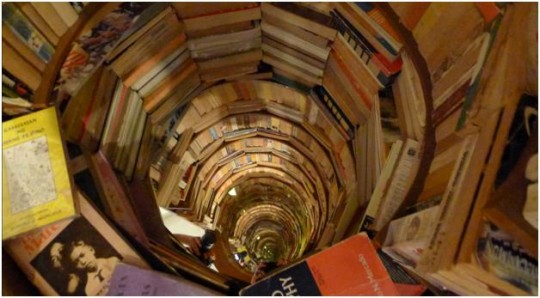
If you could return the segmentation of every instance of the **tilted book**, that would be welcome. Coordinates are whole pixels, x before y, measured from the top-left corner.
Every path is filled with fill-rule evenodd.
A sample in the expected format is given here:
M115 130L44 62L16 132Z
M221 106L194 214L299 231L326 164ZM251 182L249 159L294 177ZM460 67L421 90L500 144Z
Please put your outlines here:
M46 63L51 61L55 51L53 47L46 39L22 13L22 12L18 10L14 3L6 3L3 7L2 15L4 23L12 32L42 60Z
M131 264L143 268L150 268L146 262L97 210L82 193L76 190L76 199L80 205L81 216L74 219L67 219L36 230L19 237L5 241L3 245L6 250L29 279L44 295L69 295L88 296L103 295L107 293L111 277L116 265L120 262Z
M288 296L292 295L299 296L318 296L322 295L341 296L370 295L368 296L385 295L393 296L398 295L396 288L366 233L361 233L345 240L331 247L313 255L302 261L285 269L270 275L256 283L242 290L240 294L244 296Z
M67 168L66 157L63 140L60 132L57 114L54 106L46 109L10 120L3 123L3 157L3 184L2 197L3 207L2 214L3 218L2 239L10 238L32 230L76 215L77 208L74 203L71 178Z
M222 294L197 283L188 280L181 277L153 270L145 269L135 266L123 263L119 263L116 267L112 276L109 290L106 296L221 296Z

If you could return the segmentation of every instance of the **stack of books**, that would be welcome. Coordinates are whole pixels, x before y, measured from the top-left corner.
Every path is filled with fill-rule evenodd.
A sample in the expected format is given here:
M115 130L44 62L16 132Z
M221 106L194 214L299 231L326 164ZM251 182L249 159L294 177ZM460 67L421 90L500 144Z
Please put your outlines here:
M2 67L3 78L2 85L3 110L5 114L13 116L27 113L39 107L34 101L34 94L40 86L45 72L55 53L55 49L60 39L77 20L83 5L79 2L66 3L8 3L3 5L2 16L2 50L3 54Z
M150 115L150 120L155 124L162 122L172 114L177 106L181 104L188 94L197 88L201 83L195 62L191 58L186 39L185 25L178 19L173 8L169 5L155 4L145 12L139 26L120 42L111 53L107 60L110 64L111 69L118 75L125 87L129 88L138 94L142 99L144 111Z
M162 294L168 285L184 284L189 293L213 294L205 286L224 293L231 290L231 279L210 270L190 255L162 225L157 206L182 208L193 220L212 226L246 230L261 208L275 208L270 204L253 208L239 221L223 222L241 212L229 203L228 191L239 183L251 195L274 188L276 196L293 191L288 207L301 210L302 220L290 212L279 215L295 231L282 237L302 239L290 254L301 257L307 247L323 248L364 229L380 243L384 252L408 272L429 285L464 295L537 295L537 241L534 167L537 150L536 97L521 96L538 88L526 74L535 69L534 32L534 10L527 4L467 3L175 3L42 3L3 3L3 156L4 244L8 253L44 295L91 295L108 294L127 294L128 284L134 281L139 294ZM309 269L318 284L309 283L311 294L384 294L407 293L393 288L380 264L362 263L363 268L377 269L352 276L367 277L369 291L355 286L364 282L339 276L316 261L324 255L350 263L342 249L353 245L348 240L285 269ZM282 271L241 292L245 294L298 294L305 283L283 275ZM93 251L107 275L101 283L84 282L97 276L92 268L78 276L63 254L71 248ZM205 285L200 287L148 270L150 265L159 271L186 276ZM66 158L65 142L76 144L83 153ZM366 236L354 236L350 241L367 244ZM380 272L384 285L369 283ZM163 287L153 287L149 280L159 280ZM370 260L379 261L370 251Z
M190 10L192 4L176 4L175 6L181 15L186 29L186 33L189 38L188 47L199 68L200 75L202 82L211 82L238 77L250 74L256 73L262 57L261 46L261 29L260 25L261 15L260 4L246 2L244 3L229 3L215 6L210 4L203 4L195 11Z
M332 26L330 17L307 6L296 3L263 3L262 8L263 22L262 20L263 42L262 47L264 54L263 61L271 66L277 79L281 78L294 82L309 87L321 84L325 66L330 50L330 43L335 39L336 31Z

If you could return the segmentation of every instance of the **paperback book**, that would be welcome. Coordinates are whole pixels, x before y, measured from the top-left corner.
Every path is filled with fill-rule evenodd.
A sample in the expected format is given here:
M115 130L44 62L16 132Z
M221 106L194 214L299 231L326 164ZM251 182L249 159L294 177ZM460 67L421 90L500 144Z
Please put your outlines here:
M507 282L532 295L538 295L538 261L534 256L515 241L508 234L491 223L486 221L484 224L484 229L481 236L478 240L475 256L480 267Z
M116 267L112 276L110 286L107 295L110 296L221 296L221 294L194 282L172 275L123 263L119 263Z
M107 293L111 277L115 267L120 261L144 268L150 267L128 243L82 194L77 189L76 199L80 205L81 216L74 219L67 219L33 231L22 236L4 242L4 247L33 284L45 295L67 295L88 296L103 295Z
M381 295L398 295L396 288L366 233L361 233L345 240L331 247L313 255L298 263L269 276L239 292L244 296L270 296L281 295L315 296L326 295L341 296L366 295L370 296Z
M71 177L67 167L65 150L63 140L60 132L58 119L55 107L51 107L46 109L13 119L3 123L3 151L2 212L3 219L2 238L4 240L21 234L76 215L77 211L74 200Z

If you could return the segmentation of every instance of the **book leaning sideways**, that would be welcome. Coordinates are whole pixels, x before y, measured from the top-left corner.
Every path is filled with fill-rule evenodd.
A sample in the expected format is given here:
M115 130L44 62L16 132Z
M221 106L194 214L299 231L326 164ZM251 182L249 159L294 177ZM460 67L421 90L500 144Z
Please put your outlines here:
M40 290L41 294L49 296L101 296L107 293L113 273L117 264L121 262L149 270L149 265L104 215L91 202L82 192L75 188L75 199L80 209L80 215L72 219L63 220L32 231L23 235L3 242L3 247L31 282Z
M273 273L256 283L241 290L240 296L367 296L395 296L400 295L396 288L366 233L360 233L336 244L286 268Z
M68 171L65 147L60 131L58 118L55 106L29 114L2 123L3 136L2 173L3 180L2 185L2 214L3 218L2 239L8 239L30 231L77 215L77 208L74 199L71 177Z

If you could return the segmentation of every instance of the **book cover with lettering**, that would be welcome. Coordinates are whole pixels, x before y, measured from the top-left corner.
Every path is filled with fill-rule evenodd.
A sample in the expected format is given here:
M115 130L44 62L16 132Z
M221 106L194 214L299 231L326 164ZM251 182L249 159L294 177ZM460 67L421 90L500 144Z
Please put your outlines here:
M67 161L64 144L61 135L55 106L46 109L23 116L4 122L2 126L3 134L2 175L3 179L2 186L2 214L3 218L2 239L4 240L32 230L77 215L77 209L74 203L71 177L67 167Z
M483 224L483 230L477 242L475 254L475 263L484 270L501 279L501 282L506 282L532 295L538 296L538 261L533 252L529 252L508 233L491 222L486 220Z
M221 296L222 294L197 283L187 280L181 277L152 270L146 269L123 263L119 263L114 270L111 280L109 290L107 296Z
M76 199L80 206L81 216L51 224L15 238L4 241L3 246L32 283L40 290L42 294L55 296L62 295L91 296L106 294L112 274L116 265L122 262L132 264L142 268L151 268L130 245L98 211L78 189L75 193Z
M298 263L269 276L250 286L245 288L239 293L243 296L274 296L278 295L313 296L327 295L334 296L353 296L360 295L375 296L388 295L395 296L399 294L387 271L379 258L375 249L366 233L361 233L345 240L333 246L313 255Z

